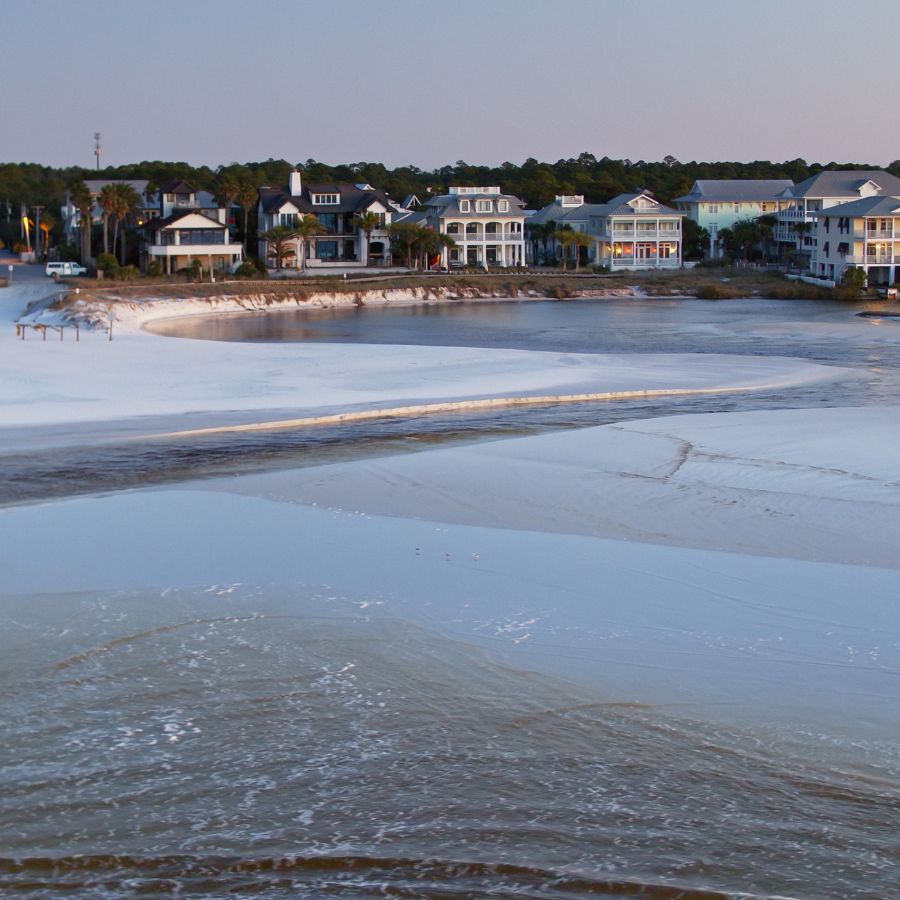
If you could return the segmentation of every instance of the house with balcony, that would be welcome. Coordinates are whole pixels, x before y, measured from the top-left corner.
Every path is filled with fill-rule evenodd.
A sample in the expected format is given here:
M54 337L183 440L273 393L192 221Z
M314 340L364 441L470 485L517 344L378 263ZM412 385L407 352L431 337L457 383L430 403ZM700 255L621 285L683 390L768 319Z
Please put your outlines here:
M290 173L288 185L284 188L261 187L258 191L258 231L260 235L279 225L294 226L302 218L313 217L322 229L322 234L305 239L299 238L289 242L282 263L285 268L297 268L305 262L311 268L334 268L380 266L390 263L390 242L387 229L398 212L385 193L367 184L352 185L344 183L303 185L300 173L295 170ZM377 226L367 234L358 226L358 219L370 212L377 220ZM262 238L259 243L259 258L273 260L272 247Z
M530 214L525 221L526 249L526 262L533 265L554 265L560 256L558 244L552 234L561 227L561 222L570 214L584 206L584 195L557 195L552 203ZM585 230L581 224L586 224L579 221L577 230ZM572 222L565 222L572 227Z
M676 207L708 233L710 241L710 258L722 257L724 250L723 242L719 239L719 231L733 227L737 222L775 214L788 203L783 197L784 192L794 186L790 179L710 179L695 181L690 192L674 200Z
M567 227L574 231L586 233L593 241L587 252L587 261L606 267L611 271L631 271L641 269L674 269L682 266L682 222L684 214L657 201L647 190L634 193L623 193L604 204L588 204L580 197L560 198L531 217L527 223L544 220L555 222L559 230Z
M815 211L816 243L812 251L810 269L818 277L840 283L846 269L857 268L864 270L869 285L891 286L897 283L900 272L900 196L880 196L876 195Z
M837 206L871 197L891 197L900 195L900 179L883 170L829 170L821 172L785 190L779 198L783 203L782 209L778 211L774 238L786 252L798 257L802 264L811 263L817 240L817 217L819 213Z
M444 267L502 267L521 266L525 265L524 203L513 195L504 194L498 186L453 186L448 189L448 194L426 198L419 209L403 220L407 222L417 222L452 237L456 246L442 249L440 264Z
M159 262L163 272L169 274L188 268L197 260L203 268L209 271L231 271L243 258L243 245L232 240L228 222L228 211L215 205L210 195L196 190L183 181L175 181L161 188L158 199L159 203L158 214L142 224L141 268L145 271L152 262Z

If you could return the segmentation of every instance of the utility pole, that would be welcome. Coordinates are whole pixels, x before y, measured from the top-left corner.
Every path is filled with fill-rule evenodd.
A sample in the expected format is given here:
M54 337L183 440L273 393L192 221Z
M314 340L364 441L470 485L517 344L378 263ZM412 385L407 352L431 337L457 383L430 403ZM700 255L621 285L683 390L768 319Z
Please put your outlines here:
M36 205L34 208L36 216L35 225L35 255L37 262L40 262L41 256L41 241L40 218L40 213L45 208L41 205Z
M96 160L96 168L98 172L100 169L101 145L101 133L97 131L94 135L95 144L94 149L94 153Z

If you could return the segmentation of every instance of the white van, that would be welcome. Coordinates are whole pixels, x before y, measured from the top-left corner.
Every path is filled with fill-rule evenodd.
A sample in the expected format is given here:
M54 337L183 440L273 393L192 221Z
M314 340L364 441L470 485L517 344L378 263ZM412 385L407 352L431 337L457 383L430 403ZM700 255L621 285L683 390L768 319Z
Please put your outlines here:
M45 269L45 276L67 277L87 274L87 269L83 266L75 262L47 262Z

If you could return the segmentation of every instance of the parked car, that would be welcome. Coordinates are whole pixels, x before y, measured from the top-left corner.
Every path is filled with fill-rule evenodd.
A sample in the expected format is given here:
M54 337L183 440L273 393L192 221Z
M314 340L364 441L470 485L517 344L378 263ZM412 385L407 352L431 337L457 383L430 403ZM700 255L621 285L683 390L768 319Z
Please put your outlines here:
M83 266L75 262L47 262L45 269L45 275L53 277L66 277L83 275L87 275L87 269Z

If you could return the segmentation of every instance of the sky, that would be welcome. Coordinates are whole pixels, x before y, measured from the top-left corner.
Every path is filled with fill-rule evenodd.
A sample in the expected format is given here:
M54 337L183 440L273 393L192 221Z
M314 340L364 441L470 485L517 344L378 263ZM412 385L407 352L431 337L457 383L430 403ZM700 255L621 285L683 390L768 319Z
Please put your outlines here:
M900 89L895 66L900 10L899 0L716 0L641 0L389 0L385 2L286 0L46 0L18 5L16 18L5 16L0 34L7 77L0 101L0 161L93 166L94 133L100 131L104 166L155 159L211 166L281 157L296 163L312 158L330 164L366 161L431 169L459 161L487 165L576 157L583 152L620 159L751 160L888 163L900 157Z

